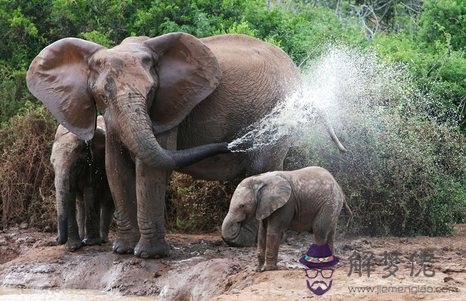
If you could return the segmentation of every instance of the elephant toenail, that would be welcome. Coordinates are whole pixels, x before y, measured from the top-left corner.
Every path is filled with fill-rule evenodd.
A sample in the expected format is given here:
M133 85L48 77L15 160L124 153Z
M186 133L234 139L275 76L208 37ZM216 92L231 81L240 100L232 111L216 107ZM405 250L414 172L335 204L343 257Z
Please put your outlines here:
M121 247L113 247L113 251L117 253L122 254L124 253L124 249Z

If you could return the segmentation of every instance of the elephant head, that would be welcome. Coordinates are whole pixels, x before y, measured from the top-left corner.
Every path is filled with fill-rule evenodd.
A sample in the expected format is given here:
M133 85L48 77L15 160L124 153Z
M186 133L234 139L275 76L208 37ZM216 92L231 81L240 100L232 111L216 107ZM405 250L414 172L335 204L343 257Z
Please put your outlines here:
M213 154L229 152L226 143L211 144L182 151L171 151L163 149L156 140L156 135L174 128L189 114L191 110L218 86L221 76L221 71L215 55L202 42L190 35L182 33L173 33L154 38L134 37L125 39L119 46L109 49L97 44L77 38L66 38L58 41L43 49L30 66L27 76L27 84L30 91L47 106L60 123L83 140L91 140L95 131L97 107L103 115L109 131L118 132L116 136L138 159L161 170L170 170L191 164Z
M259 221L265 219L270 216L273 212L282 207L288 202L291 196L291 186L287 179L278 175L273 175L269 172L261 175L247 178L240 183L234 193L230 205L229 211L222 224L222 239L229 241L236 239L241 231L241 228L255 217Z

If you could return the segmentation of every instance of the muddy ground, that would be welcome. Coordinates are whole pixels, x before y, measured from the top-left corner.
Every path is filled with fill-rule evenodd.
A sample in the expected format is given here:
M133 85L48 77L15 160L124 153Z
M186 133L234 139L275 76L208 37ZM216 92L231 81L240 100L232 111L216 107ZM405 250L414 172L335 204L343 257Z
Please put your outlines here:
M144 260L130 255L119 255L112 253L110 244L83 248L74 253L67 252L63 246L55 246L55 233L38 232L31 229L11 228L0 232L0 286L43 289L96 289L117 295L153 296L161 300L299 300L307 299L346 300L466 300L466 225L458 225L454 237L376 237L338 237L335 255L341 259L332 276L332 287L322 296L317 296L308 289L305 272L298 259L305 254L313 240L310 234L287 231L287 237L280 247L279 260L280 270L260 273L254 272L256 263L255 248L229 248L220 238L220 234L198 235L167 235L167 240L173 248L168 258ZM369 278L367 274L367 265L359 266L357 260L348 260L359 254L363 256L362 264L371 251L374 255ZM396 251L403 262L389 266L390 261L384 262L384 252L393 256ZM414 258L415 263L410 262L410 255L417 254ZM426 262L433 261L433 271ZM355 270L361 266L361 277ZM391 271L395 276L385 277ZM421 252L434 257L421 256ZM373 292L361 291L373 288Z

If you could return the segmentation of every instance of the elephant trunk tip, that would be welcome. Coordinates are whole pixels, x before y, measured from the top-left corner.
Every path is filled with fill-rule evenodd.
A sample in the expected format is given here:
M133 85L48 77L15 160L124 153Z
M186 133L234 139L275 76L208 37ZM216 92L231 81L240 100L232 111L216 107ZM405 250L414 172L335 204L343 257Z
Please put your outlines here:
M224 241L232 241L236 239L239 236L241 228L241 223L235 223L233 224L224 224L222 227L222 234L221 236Z
M204 145L185 150L169 151L175 163L175 169L187 166L195 163L206 158L214 155L230 153L232 151L228 147L228 143L224 142L216 143Z
M58 222L58 235L56 239L57 244L61 245L66 243L68 239L68 218L67 216L64 218L60 216L59 215Z

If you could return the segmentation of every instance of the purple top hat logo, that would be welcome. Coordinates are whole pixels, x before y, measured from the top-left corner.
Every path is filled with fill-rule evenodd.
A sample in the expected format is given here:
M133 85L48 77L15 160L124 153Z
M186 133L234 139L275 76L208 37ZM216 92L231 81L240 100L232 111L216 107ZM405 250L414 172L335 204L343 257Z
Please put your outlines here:
M333 255L327 243L322 245L323 246L319 246L313 243L306 254L306 256L304 256L298 261L302 264L310 268L321 268L330 267L335 265L339 262L339 258Z

